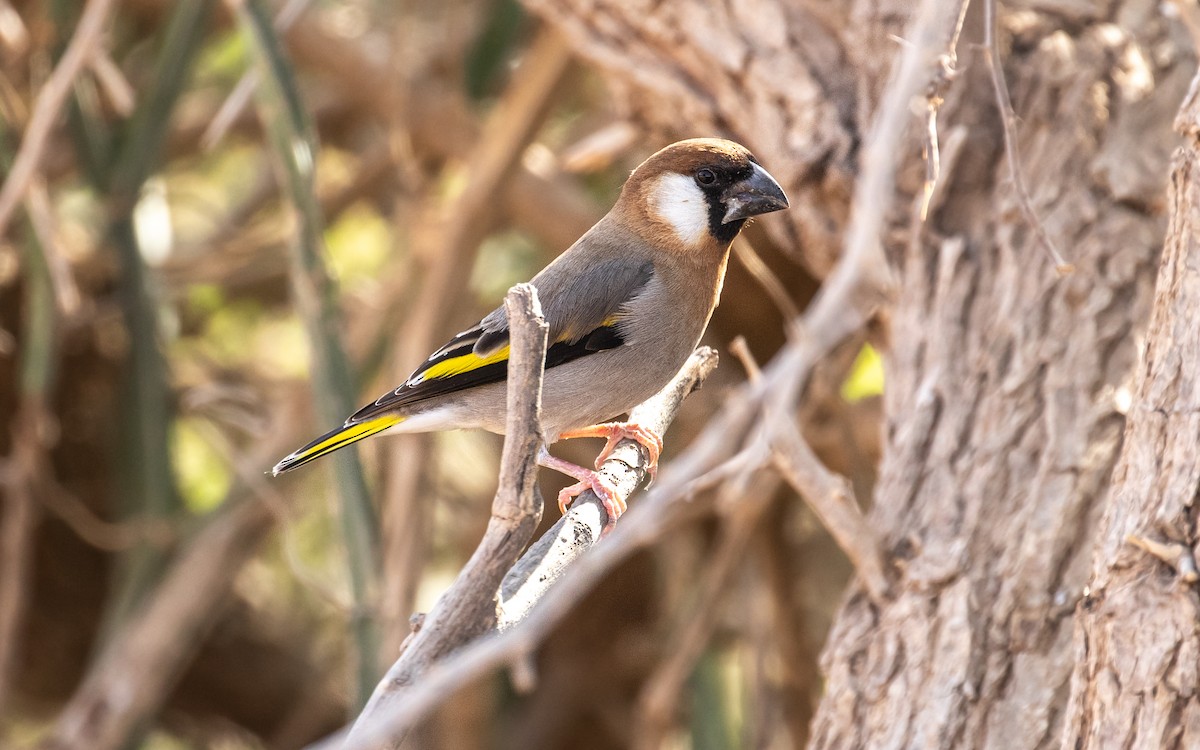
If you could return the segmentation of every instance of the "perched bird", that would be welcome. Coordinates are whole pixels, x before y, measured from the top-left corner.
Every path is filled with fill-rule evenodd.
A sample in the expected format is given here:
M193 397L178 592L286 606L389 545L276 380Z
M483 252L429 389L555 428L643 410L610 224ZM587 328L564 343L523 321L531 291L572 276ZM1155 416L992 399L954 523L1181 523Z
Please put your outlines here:
M607 437L608 443L596 462L597 469L621 438L632 437L647 448L653 469L663 444L660 436L637 424L601 422L623 414L658 391L676 374L697 345L718 302L732 241L749 218L789 207L784 191L745 147L724 139L694 139L675 143L654 154L633 171L611 211L533 279L549 328L542 401L542 430L547 443L578 437ZM509 329L503 305L432 354L403 384L356 412L344 424L284 458L272 470L276 476L359 440L383 432L422 432L470 427L504 433ZM579 481L558 495L563 512L574 498L590 487L601 498L612 520L624 511L625 505L599 473L556 458L543 449L538 462Z

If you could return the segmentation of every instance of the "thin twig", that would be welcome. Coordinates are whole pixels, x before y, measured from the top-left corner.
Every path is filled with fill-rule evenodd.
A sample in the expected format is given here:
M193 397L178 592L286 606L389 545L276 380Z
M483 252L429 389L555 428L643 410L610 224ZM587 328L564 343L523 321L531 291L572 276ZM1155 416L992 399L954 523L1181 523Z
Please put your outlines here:
M744 336L738 335L729 345L730 350L742 365L746 372L748 379L752 382L758 382L762 376L762 372L761 368L750 349L748 344Z
M1015 130L1016 116L1012 106L1006 81L999 62L999 54L995 31L996 23L996 0L984 0L984 37L983 53L991 76L997 107L1000 113L1007 162L1018 204L1027 222L1055 266L1056 271L1061 277L1074 272L1074 266L1063 257L1049 236L1041 220L1034 209L1025 183L1017 146Z
M769 268L744 236L739 236L733 243L733 253L746 269L755 279L771 299L786 321L794 321L800 317L800 310L787 292L786 287L776 274Z
M61 251L61 244L45 180L36 176L30 183L25 199L25 203L32 227L41 246L41 251L48 269L58 312L62 319L69 320L78 312L82 303L78 286L75 282L69 263Z
M13 456L0 467L0 489L4 498L0 503L0 596L0 717L7 714L8 700L21 665L27 612L32 596L33 548L38 517L33 487L35 475L31 461L36 453L43 450L37 432L37 420L45 405L35 403L38 399L26 399L15 419L12 432Z
M923 146L923 151L926 167L926 175L919 203L919 218L922 223L927 219L934 192L939 182L941 171L941 161L939 139L937 125L937 116L944 101L945 91L956 75L955 65L957 60L956 49L958 35L956 33L946 53L939 58L938 68L930 82L926 96L926 123Z
M92 57L95 47L102 38L103 27L113 5L114 0L93 0L86 4L74 34L58 64L39 92L19 151L0 192L0 236L4 236L13 214L38 169L51 133L77 76Z
M772 420L771 429L775 464L788 482L806 501L854 566L872 599L877 602L883 602L889 595L891 585L886 573L886 567L878 536L868 524L857 504L849 481L829 470L814 453L791 418L782 417Z
M98 46L94 51L89 64L91 69L114 110L123 117L128 117L134 112L136 105L136 99L133 88L106 50Z
M39 457L39 475L44 483L44 490L36 494L43 507L62 522L83 542L97 549L109 552L124 552L143 544L156 549L165 550L178 540L179 535L174 522L170 518L156 517L148 514L130 517L117 521L110 521L99 516L74 494L60 484L54 476L52 468L44 457Z
M236 122L246 109L260 81L259 71L256 67L245 72L232 91L219 108L200 138L200 145L203 150L210 151L221 142L231 126ZM311 0L288 0L284 7L275 15L274 24L276 31L282 34L289 30L304 12Z

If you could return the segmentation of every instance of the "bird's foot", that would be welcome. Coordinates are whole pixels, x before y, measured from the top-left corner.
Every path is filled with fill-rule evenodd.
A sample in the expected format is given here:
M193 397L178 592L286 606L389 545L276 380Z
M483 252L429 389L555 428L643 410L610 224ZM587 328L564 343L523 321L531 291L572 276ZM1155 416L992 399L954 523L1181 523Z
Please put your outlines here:
M560 491L558 498L558 502L561 513L565 515L577 496L590 489L599 497L607 513L610 524L616 521L627 509L627 504L619 495L614 487L598 473L590 472L591 476Z
M647 450L648 458L647 472L652 483L656 477L659 457L663 447L663 439L656 431L635 422L604 423L565 432L559 435L559 439L568 439L588 437L604 437L608 440L594 463L597 470L607 460L619 442L627 438L634 440Z
M627 505L611 482L595 471L574 464L551 455L543 449L537 461L543 466L575 478L579 482L566 488L559 493L558 502L561 513L565 515L577 496L590 489L596 494L601 501L608 516L610 525L626 511Z

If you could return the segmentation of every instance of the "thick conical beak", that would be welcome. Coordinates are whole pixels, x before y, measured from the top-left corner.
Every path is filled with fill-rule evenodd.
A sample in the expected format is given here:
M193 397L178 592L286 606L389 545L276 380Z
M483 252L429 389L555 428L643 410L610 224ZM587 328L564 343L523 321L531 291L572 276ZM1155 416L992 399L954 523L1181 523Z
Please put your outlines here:
M751 163L753 171L751 176L731 186L722 196L722 200L727 209L722 221L725 224L733 221L788 208L789 204L787 197L775 179L758 164Z

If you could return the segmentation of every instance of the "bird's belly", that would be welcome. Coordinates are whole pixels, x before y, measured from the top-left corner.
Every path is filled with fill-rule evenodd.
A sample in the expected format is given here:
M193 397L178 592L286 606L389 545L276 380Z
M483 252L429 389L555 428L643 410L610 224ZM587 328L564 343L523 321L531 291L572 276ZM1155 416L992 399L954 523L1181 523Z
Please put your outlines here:
M547 373L543 387L542 410L542 430L550 440L562 432L610 420L628 411L661 390L682 365L682 360L674 363L673 358L659 358L656 362L648 358L636 347L623 347L593 355L555 368Z

